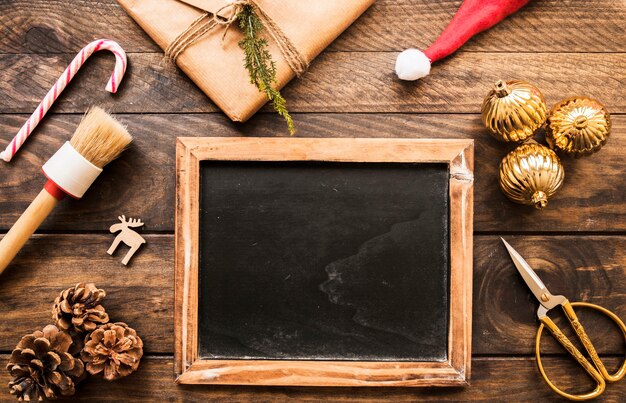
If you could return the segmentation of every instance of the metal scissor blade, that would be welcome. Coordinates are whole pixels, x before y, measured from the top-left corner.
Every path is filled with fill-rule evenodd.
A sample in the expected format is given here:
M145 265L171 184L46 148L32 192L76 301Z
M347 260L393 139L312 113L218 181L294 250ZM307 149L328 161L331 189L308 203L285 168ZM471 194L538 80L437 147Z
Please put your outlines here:
M542 305L546 306L546 302L548 302L551 296L552 296L544 284L531 267L519 253L502 238L501 238L507 249L516 267L526 283L534 295Z

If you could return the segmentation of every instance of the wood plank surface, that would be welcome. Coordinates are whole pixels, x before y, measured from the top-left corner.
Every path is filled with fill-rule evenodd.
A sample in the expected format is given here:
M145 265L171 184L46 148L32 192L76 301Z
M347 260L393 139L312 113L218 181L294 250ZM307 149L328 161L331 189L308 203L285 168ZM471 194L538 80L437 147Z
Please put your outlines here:
M139 372L116 383L90 379L80 387L77 401L213 401L218 402L338 401L561 401L543 382L533 361L537 303L521 279L499 239L502 234L538 271L551 291L578 301L596 302L626 319L626 182L624 155L626 141L626 2L610 0L534 0L513 16L469 41L456 55L435 65L430 76L416 83L400 82L392 72L397 52L409 47L424 48L433 42L455 13L462 0L379 0L313 62L305 77L288 84L284 91L301 137L471 138L475 140L475 210L472 380L470 388L306 388L178 386L173 382L173 294L175 175L175 137L180 136L287 136L283 122L266 108L245 124L232 124L184 74L164 61L161 51L113 0L0 0L0 149L5 146L78 51L88 42L105 36L118 41L129 54L129 70L118 94L112 96L103 90L114 64L112 56L100 51L88 62L13 163L0 163L0 238L9 228L43 185L39 167L72 133L88 106L98 104L116 113L136 137L135 146L110 166L82 201L66 200L0 278L0 363L3 367L19 337L51 322L51 303L58 292L80 281L92 281L107 291L106 306L113 320L127 321L144 338L147 355ZM498 161L513 147L491 139L480 123L480 103L494 81L501 78L529 80L542 90L549 106L571 95L588 95L604 103L613 116L613 131L607 145L597 154L579 160L564 158L566 183L543 212L510 203L497 188ZM120 214L142 218L147 226L141 230L149 242L128 267L120 265L125 249L110 257L105 253L114 237L107 230ZM612 369L624 355L624 343L607 319L581 309L579 316ZM548 335L542 339L548 372L563 386L592 386L580 369ZM626 381L609 385L600 402L626 402ZM6 390L0 393L0 401L16 401ZM553 312L560 326L568 328L563 315ZM0 384L8 383L8 372L0 370Z
M69 235L60 234L35 236L4 274L0 283L0 308L4 317L0 324L0 352L10 352L21 336L49 324L52 302L58 293L78 282L93 282L107 292L105 305L112 320L130 323L144 340L146 351L150 353L168 353L173 351L173 295L174 243L172 235L148 235L146 247L139 251L129 267L119 264L125 252L122 247L113 258L105 253L115 236L101 234ZM612 310L622 317L626 317L626 236L526 236L506 238L535 267L552 292L566 295L573 301L591 301ZM473 353L478 355L533 354L535 333L537 328L536 311L538 304L515 269L498 236L476 236L474 243L474 286ZM580 315L600 353L620 354L624 347L618 332L603 318L581 310ZM545 337L545 353L558 353L563 350L549 338ZM567 324L559 322L565 329Z
M301 137L405 137L428 138L475 138L475 230L479 232L489 231L512 232L544 231L594 231L613 232L626 230L626 179L623 152L626 147L626 117L618 115L613 118L613 135L599 153L583 159L562 158L566 169L565 184L543 212L509 202L498 188L498 168L500 160L513 147L495 140L488 135L477 115L438 115L299 114L295 116ZM285 135L280 119L272 114L260 114L246 124L234 124L220 114L196 114L192 115L124 115L118 116L136 138L135 145L108 168L82 201L66 200L41 227L46 231L105 231L119 214L136 215L143 219L149 231L174 231L175 165L175 136L264 136ZM41 166L72 134L81 116L56 115L48 117L11 164L0 164L0 229L7 230L39 191L44 182L40 170ZM15 133L26 119L26 115L0 115L0 133Z
M626 18L626 10L614 0L542 0L531 2L515 15L471 41L463 48L467 51L518 52L626 52L626 29L623 22ZM113 0L100 0L96 3L88 0L73 1L69 8L64 1L27 0L0 1L0 53L55 53L76 52L87 43L100 37L116 40L129 52L152 52L159 49ZM459 7L461 0L379 0L330 47L330 51L397 51L409 47L425 48L435 40Z
M173 236L150 235L146 237L147 243L136 253L128 268L120 263L128 249L122 244L112 258L106 252L116 236L109 235L58 235L36 236L28 243L5 272L0 283L0 309L2 313L0 324L0 351L11 351L22 336L52 322L52 303L60 292L80 282L92 282L107 292L105 307L109 312L111 321L123 321L136 329L144 342L146 351L160 353L173 352Z
M529 358L482 358L474 360L471 385L467 387L449 388L357 388L307 387L248 387L201 385L175 385L173 374L173 361L171 357L143 357L139 371L121 380L110 383L98 378L89 378L77 387L77 397L57 401L89 401L110 402L131 401L154 402L174 401L181 402L317 402L321 401L340 402L422 401L478 401L483 402L508 401L512 402L521 401L561 402L544 382L536 368L534 360ZM578 371L575 361L566 358L554 357L546 365L546 370L562 388L582 392L593 388L591 381L587 379L582 370ZM625 401L626 389L622 383L608 385L605 393L594 401L604 403ZM9 380L7 371L0 371L0 384L6 384ZM0 401L13 402L14 398L7 393L0 395ZM615 358L604 358L605 364L614 367L618 364ZM8 360L8 355L0 355L0 363Z
M498 79L522 79L538 86L546 98L549 107L566 96L583 95L597 98L613 113L626 113L626 104L623 89L626 85L626 53L523 53L463 52L434 65L430 76L416 82L399 81L393 73L396 52L325 52L316 59L302 79L293 80L283 91L292 112L338 112L467 113L479 113L483 99ZM166 61L161 53L129 53L129 68L117 94L113 96L104 90L104 86L114 66L113 57L100 51L84 66L54 107L55 112L82 113L91 105L98 104L114 112L139 113L184 113L217 111L215 105L181 72ZM74 54L41 55L37 54L2 54L0 58L0 67L4 80L0 82L0 113L31 113L74 56ZM577 66L576 70L564 70L564 66Z

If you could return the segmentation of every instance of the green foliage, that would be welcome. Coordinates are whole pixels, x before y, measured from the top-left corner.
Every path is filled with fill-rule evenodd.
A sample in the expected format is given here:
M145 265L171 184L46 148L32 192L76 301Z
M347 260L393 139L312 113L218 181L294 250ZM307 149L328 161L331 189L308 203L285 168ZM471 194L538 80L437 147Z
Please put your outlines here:
M279 91L272 86L277 83L275 64L268 49L268 45L267 40L260 37L263 26L262 22L254 11L254 7L250 5L245 5L238 15L239 26L244 35L244 39L239 42L239 46L244 50L245 56L245 66L249 73L251 82L272 102L275 111L286 120L290 134L295 134L295 126L286 106L286 101Z

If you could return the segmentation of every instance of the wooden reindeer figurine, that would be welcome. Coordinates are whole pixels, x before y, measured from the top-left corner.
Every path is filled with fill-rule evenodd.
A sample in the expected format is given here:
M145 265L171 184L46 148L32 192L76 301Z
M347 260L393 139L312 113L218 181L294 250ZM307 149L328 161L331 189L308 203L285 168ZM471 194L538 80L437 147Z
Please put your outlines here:
M122 264L127 265L129 261L142 244L146 243L145 239L132 229L130 228L140 227L144 225L140 219L130 219L127 221L125 216L123 215L117 218L121 221L121 223L115 224L110 227L110 232L115 233L121 231L117 236L107 252L110 256L114 253L120 243L123 242L131 248L123 259Z

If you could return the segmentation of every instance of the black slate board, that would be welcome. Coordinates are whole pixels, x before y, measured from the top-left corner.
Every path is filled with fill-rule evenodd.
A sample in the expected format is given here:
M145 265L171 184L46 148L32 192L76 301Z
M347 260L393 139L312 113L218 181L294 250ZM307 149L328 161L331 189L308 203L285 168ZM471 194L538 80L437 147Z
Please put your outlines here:
M305 162L224 162L204 161L201 166L199 310L199 352L203 359L315 359L377 361L444 361L447 357L449 294L449 172L446 164L392 164Z

